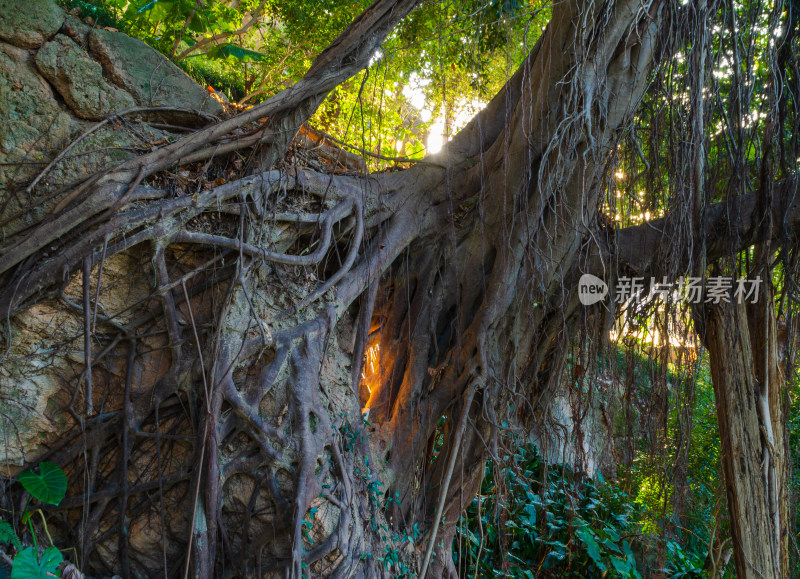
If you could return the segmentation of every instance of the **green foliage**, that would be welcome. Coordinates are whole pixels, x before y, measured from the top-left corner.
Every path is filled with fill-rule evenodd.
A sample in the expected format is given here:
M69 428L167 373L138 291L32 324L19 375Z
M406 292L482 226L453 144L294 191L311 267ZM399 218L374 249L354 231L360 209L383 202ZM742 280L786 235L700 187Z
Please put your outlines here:
M230 58L242 62L262 61L266 57L263 54L228 43L229 44L218 45L213 47L202 56L209 58Z
M58 568L63 559L61 552L55 547L50 547L45 550L41 558L38 557L35 547L28 547L19 553L14 559L11 575L11 579L46 579L53 576L60 577L60 571Z
M791 463L790 471L791 477L790 485L791 489L791 495L796 503L800 492L800 367L793 365L787 377L788 390L790 394L789 399L788 422L788 441ZM800 508L795 507L793 511L795 517L794 526L794 534L795 540L800 539Z
M22 548L21 543L13 527L9 522L0 519L0 543L11 543L19 552Z
M535 447L526 444L512 457L505 471L488 464L480 494L467 509L459 524L454 544L455 562L463 577L508 577L512 578L553 577L587 577L594 576L636 578L649 575L637 560L636 552L641 552L648 543L642 525L653 517L646 507L618 487L607 482L600 476L595 480L577 475L567 467L546 465L542 462ZM699 572L697 558L685 552L676 541L668 542L668 568L663 570L666 577L692 577Z
M705 555L712 531L724 536L729 533L722 477L720 438L713 387L708 357L705 353L698 363L694 378L694 393L691 417L692 427L691 439L688 445L686 474L688 487L690 492L686 510L682 515L682 526L688 529L682 537L686 551ZM669 460L676 461L678 452L674 442L682 436L678 423L678 415L672 414L669 421L670 437Z
M30 470L26 470L18 475L18 480L27 491L35 498L41 502L54 505L58 505L66 494L67 486L67 479L65 474L61 468L54 464L49 462L43 462L39 464L39 472L38 474Z
M660 479L655 477L642 476L638 482L638 492L634 500L634 502L643 507L646 513L643 517L642 524L642 532L645 534L657 534L661 528L659 524L662 513L668 515L672 513L669 507L669 501L671 489L664 485Z
M85 0L63 0L59 2L68 10L77 10L78 15L82 18L91 18L95 25L105 27L112 27L119 26L119 22L117 17L110 7L100 3L96 4Z
M579 479L567 467L549 467L541 461L534 446L524 446L513 458L511 467L500 475L503 480L495 481L496 469L488 465L480 496L472 501L460 523L454 551L461 554L455 559L465 577L538 577L545 572L548 576L579 577L602 575L620 577L641 577L628 536L637 534L637 507L623 492L601 480ZM506 488L505 500L497 494L499 485Z
M390 34L375 55L367 71L335 88L313 116L312 125L375 156L419 158L425 153L427 135L433 125L451 135L502 87L532 46L549 18L549 6L536 0L446 1L422 4ZM69 9L78 8L81 16L93 18L97 25L114 27L158 49L203 85L210 85L233 101L252 104L270 97L298 81L321 52L370 4L368 0L344 3L333 0L244 0L234 3L218 0L199 3L191 0L59 0ZM378 170L393 163L367 155L367 160Z
M318 110L313 120L318 127L369 152L387 156L422 157L426 151L426 140L431 132L454 134L486 103L496 94L518 66L546 23L550 10L534 0L477 2L446 1L424 3L409 15L388 37L367 73L336 88ZM376 162L376 168L384 167L385 163Z
M60 551L52 543L43 512L39 509L30 512L27 504L21 516L22 523L28 525L34 545L24 549L11 524L5 521L0 521L0 542L12 543L18 552L13 561L11 579L36 579L60 576L59 566L63 559ZM17 478L22 485L35 499L43 503L59 505L66 493L68 483L66 475L61 468L51 462L43 462L38 465L38 474L30 469L19 474ZM51 544L38 558L38 545L32 519L36 512L40 515L45 531Z
M623 354L618 352L617 369L627 379L634 378L636 396L631 397L638 414L646 418L651 411L648 398L658 394L655 384L659 381L668 398L668 409L665 424L641 429L634 443L633 461L619 468L617 483L623 487L639 508L640 537L643 567L657 570L665 565L669 576L680 577L695 576L703 566L709 547L715 537L721 540L729 535L721 467L720 442L715 403L707 353L694 354L673 364L659 365L649 358L639 356L634 349Z

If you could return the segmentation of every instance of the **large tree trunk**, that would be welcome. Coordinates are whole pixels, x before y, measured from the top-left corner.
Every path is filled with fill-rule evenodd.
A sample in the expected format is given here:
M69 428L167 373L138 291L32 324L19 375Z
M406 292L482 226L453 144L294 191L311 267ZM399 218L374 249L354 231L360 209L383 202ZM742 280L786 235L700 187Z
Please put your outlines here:
M785 452L786 415L784 405L784 383L779 361L774 307L769 289L754 304L735 303L706 304L704 308L705 343L709 351L721 441L722 460L737 576L744 578L783 577L789 574L789 519L787 473L787 459Z

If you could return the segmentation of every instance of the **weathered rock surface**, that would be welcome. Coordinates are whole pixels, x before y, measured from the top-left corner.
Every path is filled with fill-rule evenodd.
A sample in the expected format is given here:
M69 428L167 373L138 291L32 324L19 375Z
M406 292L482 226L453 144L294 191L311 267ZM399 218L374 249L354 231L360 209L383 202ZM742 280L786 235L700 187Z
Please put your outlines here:
M573 394L574 388L568 379L562 380L561 387L542 400L543 418L529 433L529 440L534 443L548 462L568 465L591 476L598 472L606 476L613 476L618 465L632 461L633 441L629 438L638 434L636 409L625 407L623 400L625 389L619 378L609 373L598 375L594 380L592 397L587 401Z
M175 106L195 109L217 115L223 111L223 107L185 73L159 53L144 43L120 33L101 29L93 29L89 36L89 46L91 51L102 63L106 72L118 86L123 88L135 97L138 103L143 106Z
M41 45L58 31L64 21L65 15L63 11L50 0L0 0L0 38L14 45L27 48L35 48Z
M93 27L91 27L72 14L67 13L65 19L62 32L66 33L68 35L79 44L81 48L86 49L88 46L88 37Z
M133 107L136 103L131 95L106 82L103 77L101 64L90 58L73 40L59 33L53 40L43 45L37 53L35 59L38 70L57 90L77 116L88 119L101 119L113 112Z
M70 115L61 108L50 85L37 74L28 51L0 42L0 124L3 128L0 132L0 156L5 165L0 166L0 185L29 175L36 162L44 161L54 149L61 145L75 130L76 124Z
M28 181L40 172L53 157L90 126L90 122L81 119L65 105L53 87L38 71L31 51L0 42L0 189ZM96 131L82 141L59 163L51 170L32 195L21 189L17 195L7 196L5 202L0 208L0 248L3 239L37 222L58 202L51 184L70 182L100 170L131 155L130 147L136 145L140 137L124 129L107 126ZM154 133L148 126L139 132L148 135ZM132 98L119 91L127 97L126 103L133 104ZM164 133L153 134L153 140L161 137Z
M6 355L14 363L6 363L0 366L0 438L2 473L7 476L13 472L12 465L18 466L31 459L28 454L64 427L66 416L56 410L69 401L69 395L65 389L63 376L71 374L73 367L81 362L80 349L81 328L80 321L76 316L52 304L40 304L29 309L14 318L10 328L13 338L13 345ZM66 355L54 356L50 348L53 338L64 340Z

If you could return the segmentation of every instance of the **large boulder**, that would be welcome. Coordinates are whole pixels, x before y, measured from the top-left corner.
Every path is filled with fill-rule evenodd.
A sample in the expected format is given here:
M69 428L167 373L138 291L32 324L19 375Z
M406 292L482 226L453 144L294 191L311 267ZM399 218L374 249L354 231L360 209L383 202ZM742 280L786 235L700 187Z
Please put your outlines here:
M194 109L218 115L224 108L185 73L155 50L144 43L118 32L101 29L93 29L89 36L89 46L91 51L102 63L106 72L116 84L132 94L141 106L173 106Z
M42 46L36 55L36 65L40 72L56 89L77 116L88 119L101 119L116 111L133 107L136 103L131 95L106 82L103 77L101 64L89 57L73 40L59 33L53 40Z
M64 12L50 0L0 0L0 38L16 46L28 48L35 48L40 46L60 29L65 17Z
M84 363L83 346L84 317L80 311L64 307L64 301L55 299L43 302L22 311L9 320L3 332L10 332L12 340L9 349L0 353L6 362L0 365L0 472L6 475L15 472L46 446L54 443L69 425L70 417L66 411L77 388L81 396L85 385L76 369L80 369ZM98 304L100 311L122 325L128 323L133 316L129 305L147 300L149 278L136 252L115 255L103 263L103 279L128 279L131 283L121 285ZM138 386L152 384L164 371L161 356L150 356L142 368L139 380L132 387L133 396L143 395ZM64 289L65 299L80 302L82 292L82 277L74 274ZM118 361L105 361L102 366L105 378L124 380L126 366ZM100 265L96 264L91 275L98 276ZM81 408L83 399L79 396L74 408Z

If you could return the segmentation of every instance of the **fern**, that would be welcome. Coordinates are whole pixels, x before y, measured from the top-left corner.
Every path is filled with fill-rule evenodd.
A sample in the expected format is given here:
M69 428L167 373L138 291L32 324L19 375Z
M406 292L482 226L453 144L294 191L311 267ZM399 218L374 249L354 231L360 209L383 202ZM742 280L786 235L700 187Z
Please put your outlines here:
M22 545L12 526L9 522L0 519L0 543L11 543L18 551L22 551Z

